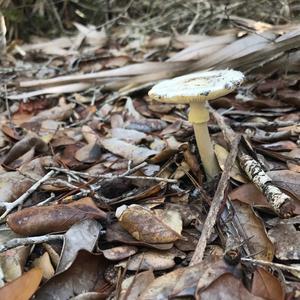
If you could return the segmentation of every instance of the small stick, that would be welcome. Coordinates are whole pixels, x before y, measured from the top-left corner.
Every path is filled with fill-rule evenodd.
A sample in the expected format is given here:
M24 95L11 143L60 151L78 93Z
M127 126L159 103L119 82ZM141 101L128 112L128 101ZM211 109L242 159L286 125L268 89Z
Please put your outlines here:
M268 261L252 259L253 258L241 258L241 261L244 262L248 262L253 264L258 265L266 266L280 269L284 271L295 272L300 272L300 267L294 267L277 263L270 262Z
M75 171L62 168L54 167L49 167L49 169L65 173L66 174L72 174L70 173L84 177L92 178L105 179L116 179L121 178L134 179L151 180L155 181L172 183L176 183L179 182L175 179L164 178L158 177L135 176L131 175L124 175L125 174L117 175L105 175L101 174L97 175L94 175L84 172ZM126 174L128 172L124 173Z
M0 252L4 252L5 251L19 246L26 245L36 244L43 243L56 240L62 240L64 239L64 235L63 234L59 234L55 235L53 234L51 235L46 235L33 237L19 238L15 238L1 245L0 246Z
M232 147L230 152L226 160L224 169L215 194L211 204L209 212L205 221L201 235L194 253L190 263L190 265L194 265L201 262L203 258L204 253L209 237L210 237L214 226L224 198L225 191L228 185L230 174L231 169L236 159L237 154L238 150L238 145L240 141L240 137L241 136L237 135L232 143Z
M46 199L38 203L36 206L42 206L49 203L50 202L54 199L56 198L54 197L56 197L54 193L51 193L50 197L49 197Z
M22 204L23 204L26 199L34 192L38 189L40 185L49 179L55 172L56 171L52 170L49 172L43 177L38 181L31 186L26 192L13 202L10 203L6 202L2 202L0 203L0 207L4 207L5 208L5 212L0 216L0 220L3 220L13 209Z

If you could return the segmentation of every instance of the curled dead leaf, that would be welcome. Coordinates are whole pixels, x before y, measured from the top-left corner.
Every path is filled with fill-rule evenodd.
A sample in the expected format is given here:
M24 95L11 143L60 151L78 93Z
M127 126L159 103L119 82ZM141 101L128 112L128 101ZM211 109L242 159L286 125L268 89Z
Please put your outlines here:
M92 219L90 218L106 220L106 213L99 209L92 200L93 199L87 197L70 204L65 204L53 205L45 207L30 207L14 213L8 216L7 221L8 226L15 232L21 235L26 235L31 236L50 233L53 232L65 231L77 222L86 219Z
M182 222L180 214L176 211L172 211L164 212L165 218L161 220L154 212L139 205L130 205L128 208L123 206L117 211L117 215L119 222L123 228L125 228L135 239L149 243L167 243L175 241L181 238ZM121 212L121 208L123 209Z

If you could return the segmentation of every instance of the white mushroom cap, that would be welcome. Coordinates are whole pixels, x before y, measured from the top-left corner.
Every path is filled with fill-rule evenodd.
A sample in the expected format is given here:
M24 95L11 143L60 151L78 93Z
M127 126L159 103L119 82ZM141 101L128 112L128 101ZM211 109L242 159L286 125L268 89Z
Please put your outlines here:
M148 93L151 98L160 102L173 103L186 103L211 100L225 95L236 89L244 80L244 76L241 72L233 70L214 70L216 71L199 72L186 75L163 81L154 86Z

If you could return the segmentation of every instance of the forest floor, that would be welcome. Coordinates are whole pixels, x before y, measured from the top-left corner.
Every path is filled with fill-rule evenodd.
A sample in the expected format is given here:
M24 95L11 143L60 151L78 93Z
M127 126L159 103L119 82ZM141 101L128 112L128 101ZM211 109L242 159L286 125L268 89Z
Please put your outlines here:
M118 15L108 20L105 27L74 23L76 31L56 38L32 36L29 41L12 40L6 41L3 16L0 34L1 63L0 68L1 123L0 138L0 214L0 299L28 299L34 295L34 299L175 299L182 297L201 299L298 299L300 290L300 218L300 112L300 25L291 21L276 23L275 19L260 21L230 15L229 26L213 26L204 18L186 16L185 33L181 29L170 32L176 17L168 19L168 31L160 22L155 31L155 18L144 19L144 31L139 18L136 26L121 26L119 22L131 9L131 2ZM211 179L206 177L198 151L192 124L188 120L189 105L183 104L163 104L150 99L148 92L156 82L193 72L233 68L244 73L246 81L233 92L210 102L210 118L208 126L219 168L218 175ZM229 17L218 13L214 15L218 21Z

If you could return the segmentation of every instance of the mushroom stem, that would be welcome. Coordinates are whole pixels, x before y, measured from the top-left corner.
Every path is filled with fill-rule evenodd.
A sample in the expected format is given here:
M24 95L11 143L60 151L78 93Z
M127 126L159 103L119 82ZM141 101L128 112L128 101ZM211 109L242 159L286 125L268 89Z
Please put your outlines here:
M219 169L214 152L209 134L208 130L207 123L201 123L199 124L193 124L197 145L203 166L208 179L211 179L217 175L218 175Z
M196 139L197 145L203 166L208 180L212 179L217 175L219 171L219 167L215 156L213 148L208 129L207 122L209 119L209 114L207 109L204 103L199 103L193 102L190 107L189 120L193 125Z

